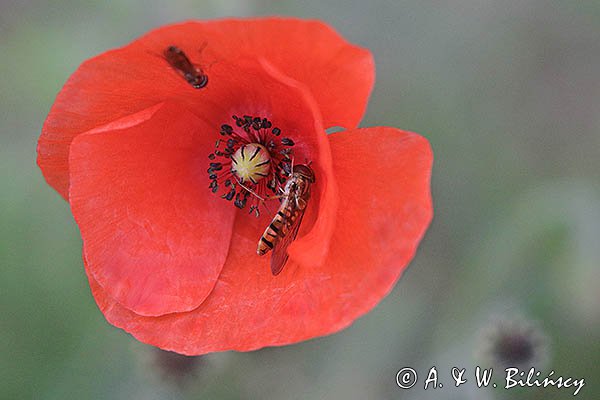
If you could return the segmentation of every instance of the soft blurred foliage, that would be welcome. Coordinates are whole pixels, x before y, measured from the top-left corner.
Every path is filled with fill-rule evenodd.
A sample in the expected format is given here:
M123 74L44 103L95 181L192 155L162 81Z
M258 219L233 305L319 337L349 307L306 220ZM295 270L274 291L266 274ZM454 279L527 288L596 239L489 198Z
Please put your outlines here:
M600 399L600 1L500 0L406 1L384 0L282 1L264 0L218 0L161 2L134 0L96 2L11 0L0 2L0 310L0 399L197 399L386 399L560 399L572 397L573 389L478 389L471 383L455 389L449 375L451 366L467 367L467 374L484 361L485 331L497 319L525 318L546 338L544 371L587 380L579 398ZM156 26L180 20L275 14L320 18L330 23L348 39L371 49L376 59L378 78L363 126L390 125L421 133L430 140L436 156L432 184L436 215L416 257L392 292L376 309L339 334L291 346L246 353L216 353L197 359L170 359L106 323L90 294L80 255L81 241L67 204L46 184L35 164L36 138L57 91L84 59L126 43ZM415 388L403 391L395 385L396 371L409 365L421 373L421 381ZM444 389L421 389L425 373L434 364L439 370Z

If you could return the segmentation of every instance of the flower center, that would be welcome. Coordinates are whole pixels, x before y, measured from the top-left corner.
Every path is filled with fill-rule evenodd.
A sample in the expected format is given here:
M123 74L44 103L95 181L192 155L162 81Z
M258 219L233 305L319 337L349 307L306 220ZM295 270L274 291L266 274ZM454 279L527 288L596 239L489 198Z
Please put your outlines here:
M207 171L211 182L208 188L214 193L221 192L221 198L233 202L235 206L242 209L250 202L250 211L259 216L259 202L269 197L269 193L277 194L291 172L293 140L285 137L281 138L281 130L273 125L267 118L255 117L247 115L240 117L233 115L236 128L227 124L221 126L220 135L225 137L217 140L214 153L209 154L210 164Z
M269 152L263 145L255 143L251 143L246 145L241 146L231 157L232 164L231 171L239 178L239 182L242 183L249 181L256 185L260 179L267 178L270 168L270 164L271 158Z

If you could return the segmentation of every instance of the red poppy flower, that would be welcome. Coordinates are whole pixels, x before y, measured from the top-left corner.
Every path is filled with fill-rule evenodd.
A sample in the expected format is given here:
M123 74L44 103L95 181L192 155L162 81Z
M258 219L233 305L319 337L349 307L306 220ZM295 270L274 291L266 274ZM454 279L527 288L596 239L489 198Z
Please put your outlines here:
M279 18L184 23L160 28L124 47L100 55L82 64L61 90L44 125L38 145L38 163L48 183L68 200L83 239L83 258L94 298L109 322L148 344L189 355L226 350L251 350L266 346L287 344L338 331L375 306L388 293L412 257L432 217L429 185L432 157L428 142L419 135L385 127L358 129L374 80L374 65L369 51L350 44L322 22ZM281 273L274 277L269 266L269 255L257 256L258 241L281 204L278 200L296 164L308 165L315 175L296 239L287 249L289 257ZM252 152L253 164L246 176L237 162ZM325 127L344 126L346 130L326 136Z

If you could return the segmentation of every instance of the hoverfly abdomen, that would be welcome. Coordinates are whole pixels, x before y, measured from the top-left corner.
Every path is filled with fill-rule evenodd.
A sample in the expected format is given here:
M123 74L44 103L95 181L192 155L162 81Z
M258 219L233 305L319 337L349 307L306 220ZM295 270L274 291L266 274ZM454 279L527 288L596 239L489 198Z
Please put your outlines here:
M283 268L288 258L287 249L296 236L310 198L310 191L311 185L315 180L314 172L306 165L294 165L292 172L285 184L281 198L281 203L279 208L272 220L265 230L258 243L257 252L258 255L263 255L272 250L271 263L271 268L273 275L277 275Z
M278 210L272 221L266 229L261 238L258 245L257 252L258 255L263 255L273 249L279 242L288 233L289 227L288 221L290 221L291 215L285 211L289 211L289 207L286 206L282 211L283 207Z

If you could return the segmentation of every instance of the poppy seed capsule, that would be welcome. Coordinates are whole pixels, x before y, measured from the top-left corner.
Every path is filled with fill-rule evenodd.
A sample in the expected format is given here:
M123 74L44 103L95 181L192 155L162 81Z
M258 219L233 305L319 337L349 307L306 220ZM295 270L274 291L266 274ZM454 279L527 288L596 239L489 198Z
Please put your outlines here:
M231 172L235 174L239 179L241 183L249 181L255 184L261 179L268 176L270 168L270 154L264 146L256 143L252 143L241 146L231 157Z

